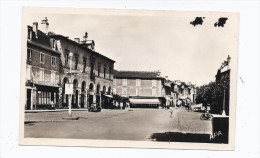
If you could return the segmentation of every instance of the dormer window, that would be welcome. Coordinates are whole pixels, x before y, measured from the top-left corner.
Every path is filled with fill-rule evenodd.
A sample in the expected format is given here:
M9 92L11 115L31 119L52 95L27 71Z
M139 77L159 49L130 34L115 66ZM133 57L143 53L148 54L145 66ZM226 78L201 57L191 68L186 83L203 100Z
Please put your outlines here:
M28 29L28 40L32 40L32 30L30 29Z
M50 40L52 41L52 49L55 50L56 50L56 40L54 39Z

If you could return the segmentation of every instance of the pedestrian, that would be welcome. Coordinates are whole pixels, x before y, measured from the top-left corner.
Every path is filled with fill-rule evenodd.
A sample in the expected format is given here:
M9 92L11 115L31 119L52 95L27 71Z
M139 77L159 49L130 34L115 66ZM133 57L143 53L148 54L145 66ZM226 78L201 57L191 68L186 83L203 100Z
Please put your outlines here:
M124 108L123 107L123 102L120 102L120 109Z
M50 101L50 103L52 107L52 109L55 109L55 105L53 101Z
M173 112L173 110L172 109L168 110L170 111L170 118L172 118Z
M120 108L119 107L119 104L117 100L116 102L116 109Z

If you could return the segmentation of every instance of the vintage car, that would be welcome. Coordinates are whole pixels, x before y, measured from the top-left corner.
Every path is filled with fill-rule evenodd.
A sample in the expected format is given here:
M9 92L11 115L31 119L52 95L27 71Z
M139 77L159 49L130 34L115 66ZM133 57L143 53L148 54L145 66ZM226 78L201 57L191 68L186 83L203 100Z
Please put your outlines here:
M89 112L101 112L101 108L99 105L98 107L96 103L92 103L90 107L88 109Z

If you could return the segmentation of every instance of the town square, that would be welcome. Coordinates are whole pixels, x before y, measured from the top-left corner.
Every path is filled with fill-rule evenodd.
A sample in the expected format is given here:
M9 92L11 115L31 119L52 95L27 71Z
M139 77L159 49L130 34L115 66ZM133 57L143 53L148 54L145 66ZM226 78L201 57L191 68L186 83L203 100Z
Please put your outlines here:
M180 41L189 40L184 37L174 37L167 35L168 31L173 35L180 35L177 30L165 30L166 26L158 22L171 19L167 16L160 18L150 17L146 19L142 16L124 18L120 16L112 16L107 19L101 16L78 16L54 15L50 14L43 17L33 18L27 26L27 42L25 86L24 115L24 138L51 138L107 140L123 140L161 142L188 142L229 144L229 137L230 93L232 54L226 50L230 45L225 46L221 49L214 49L215 53L222 54L220 57L206 52L215 46L212 42L207 45L200 45L196 51L184 46ZM199 33L203 27L203 22L207 24L205 17L189 17L182 19L174 14L173 18L181 20L184 26L183 30L195 32L193 36L200 36ZM225 29L229 29L229 18L215 16L210 22L216 21L211 26L212 30L225 33ZM74 28L79 28L80 23L90 28L79 31L71 30L64 25L61 17L70 20L74 20ZM130 25L118 23L110 25L103 29L105 35L95 32L95 24L109 23L116 19ZM161 38L168 38L165 42L172 42L179 43L179 45L166 47L164 42L152 40L152 31ZM114 35L118 35L117 43L122 43L117 45L102 43L106 41L112 42ZM93 26L81 22L84 18L92 21ZM169 22L169 26L175 27L177 23L173 20ZM149 24L156 24L154 28L147 29ZM219 36L219 34L209 32L212 37ZM202 40L207 41L207 36L201 36ZM128 47L136 51L127 52ZM186 55L176 51L187 51ZM226 40L216 40L217 42L222 43ZM159 53L160 49L165 50L163 54ZM138 45L137 39L144 43ZM199 57L193 59L194 53ZM202 58L207 55L207 61ZM58 32L65 28L65 32ZM158 43L158 48L153 46ZM196 44L191 48L197 48ZM172 49L176 50L172 54ZM147 20L146 24L143 20Z

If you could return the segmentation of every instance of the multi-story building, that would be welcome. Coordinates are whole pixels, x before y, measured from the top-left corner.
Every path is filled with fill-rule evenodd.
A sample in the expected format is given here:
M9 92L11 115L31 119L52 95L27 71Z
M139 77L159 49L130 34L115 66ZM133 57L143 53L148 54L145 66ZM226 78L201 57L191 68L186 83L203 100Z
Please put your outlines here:
M152 72L142 71L114 71L113 89L113 93L121 96L130 98L131 107L136 106L142 107L145 106L150 105L154 107L163 106L167 105L168 106L172 106L176 105L177 100L187 101L188 99L192 102L196 101L195 100L196 94L195 86L190 83L185 84L184 82L178 81L172 81L167 78L169 77L161 77L160 72L156 71Z
M220 108L223 112L221 113L226 113L224 114L229 115L229 109L230 91L230 74L231 70L229 66L231 61L231 57L229 56L228 56L226 61L223 62L217 72L216 76L216 84L222 89L223 93L220 97L219 95L219 102L222 102L222 107Z
M192 103L195 103L196 101L196 89L195 85L194 85L189 82L188 83L182 82L180 80L177 80L173 81L171 85L172 87L172 91L175 93L176 97L175 99L178 100L188 100Z
M61 77L62 85L62 106L67 108L68 104L68 95L65 94L65 83L73 83L73 89L74 89L72 97L72 108L85 108L94 103L102 106L103 100L111 93L112 89L113 74L112 73L114 66L115 61L95 51L95 42L92 40L87 40L87 32L81 42L79 38L72 40L65 36L52 33L49 33L49 36L54 39L54 43L58 44L58 48L61 53L62 73ZM69 74L70 68L72 69L72 75Z
M49 24L47 18L41 21L41 32L38 28L38 24L36 21L33 26L28 26L27 54L26 75L27 73L26 88L26 95L27 99L25 109L31 109L42 108L44 109L54 105L61 108L68 107L69 103L69 96L65 92L65 83L73 83L73 94L71 100L73 108L87 108L90 104L94 103L101 105L107 97L111 97L110 93L112 92L113 70L115 61L95 51L95 42L92 40L87 40L87 32L81 42L79 38L72 40L67 37L53 33L48 31Z
M137 106L141 106L148 105L156 107L163 104L163 99L166 95L162 93L164 87L163 85L165 79L160 76L160 72L135 71L114 71L113 89L113 93L119 95L123 97L129 97L130 99L130 103L132 107Z
M36 109L43 109L50 108L51 104L57 105L59 100L60 75L60 53L56 46L53 43L53 39L51 38L45 33L39 30L38 29L38 23L36 22L31 26L26 27L28 31L27 42L27 48L26 71L26 81L25 85L26 89L26 104L25 109L29 110ZM48 21L43 21L42 23L43 27L48 27Z

